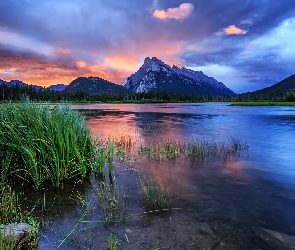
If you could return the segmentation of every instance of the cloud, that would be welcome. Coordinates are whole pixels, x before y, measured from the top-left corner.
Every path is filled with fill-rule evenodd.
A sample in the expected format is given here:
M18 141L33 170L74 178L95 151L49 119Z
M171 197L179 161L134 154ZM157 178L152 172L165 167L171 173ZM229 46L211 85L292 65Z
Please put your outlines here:
M259 74L252 73L254 72L248 73L244 72L240 74L239 77L246 78L248 82L261 82L261 80L258 75Z
M160 19L174 19L179 20L184 19L190 15L193 11L194 10L194 6L190 3L183 3L177 8L168 8L167 11L158 9L154 11L153 16Z
M155 56L171 65L203 67L211 68L216 64L229 74L224 83L228 84L229 79L233 77L233 84L248 83L253 78L242 76L243 72L256 74L259 84L253 84L253 88L264 81L271 84L294 73L294 34L294 21L284 22L295 17L295 0L277 1L268 0L258 1L246 1L196 0L181 4L180 0L161 1L155 0L148 1L128 0L123 1L95 0L70 0L54 1L50 0L34 1L0 1L1 14L0 19L0 70L15 79L25 80L30 83L41 84L69 83L74 78L81 76L99 76L116 83L125 84L127 78L141 66L145 57ZM235 71L234 76L228 69ZM207 75L214 74L213 69ZM232 35L245 33L248 35ZM221 31L217 37L216 31Z
M240 77L249 78L256 78L258 75L252 72L253 73L244 73L246 72L243 73L239 75Z
M247 34L248 30L243 30L239 28L238 29L235 25L231 25L225 28L219 33L218 34L234 35L243 35Z
M153 0L153 4L152 9L153 10L157 8L158 0Z
M255 14L250 17L245 19L240 22L240 25L243 25L245 28L245 26L247 27L255 25L257 22L261 22L263 20L264 16L263 14Z
M249 18L244 20L243 20L239 23L242 25L246 25L244 24L248 25L252 25L254 23L253 19Z

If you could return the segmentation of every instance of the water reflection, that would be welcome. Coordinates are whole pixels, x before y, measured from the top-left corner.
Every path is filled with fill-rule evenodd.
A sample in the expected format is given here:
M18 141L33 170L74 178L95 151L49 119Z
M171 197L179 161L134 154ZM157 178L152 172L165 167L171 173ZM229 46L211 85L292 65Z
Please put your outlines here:
M188 141L194 138L199 138L207 140L218 140L222 141L230 139L231 136L243 139L250 145L249 153L254 164L259 166L267 172L271 174L273 178L288 185L295 183L295 157L293 145L293 138L295 138L295 108L291 107L231 107L224 104L159 104L143 105L121 104L110 105L104 104L102 105L72 106L74 108L88 110L87 115L88 123L91 130L94 135L114 135L119 132L137 130L139 132L133 134L136 140L148 141L172 139L182 141ZM147 124L168 128L159 134L148 133L144 133L144 128Z
M163 242L162 246L173 240L177 249L185 249L189 244L203 248L213 248L221 237L227 249L265 249L265 245L260 245L251 231L252 227L263 227L295 235L295 216L294 212L295 202L295 165L294 143L295 133L295 108L277 107L230 107L225 104L161 104L143 105L121 104L73 105L72 108L79 109L84 113L93 136L116 137L136 144L169 140L187 142L196 138L212 141L226 141L233 137L247 141L250 154L228 159L219 158L207 159L196 164L186 159L154 161L140 158L134 163L140 174L149 176L153 181L159 183L169 191L173 200L173 207L181 209L173 212L169 220L146 227L146 221L134 220L139 215L141 194L137 176L133 171L126 171L126 165L117 161L115 167L117 182L123 187L122 191L126 196L129 212L133 217L122 226L114 227L125 249L148 249L159 246L148 242L148 238L153 242ZM57 219L51 213L51 220L62 225L59 230L69 231L81 213L73 204L69 212L63 204L59 207L64 209L64 215ZM102 246L110 232L101 224L83 225L93 237L91 241L94 246ZM140 242L141 247L135 244L131 246L125 239L126 229L133 231L128 237L135 242ZM91 200L91 190L88 186L83 192L87 200ZM87 220L97 220L96 212L93 208L94 213L87 216ZM41 249L46 249L46 241L43 237ZM55 235L46 230L47 235ZM195 237L185 238L189 235L196 235ZM70 220L73 224L65 224ZM217 237L212 225L218 233ZM137 151L131 152L136 155ZM57 246L57 242L52 248Z

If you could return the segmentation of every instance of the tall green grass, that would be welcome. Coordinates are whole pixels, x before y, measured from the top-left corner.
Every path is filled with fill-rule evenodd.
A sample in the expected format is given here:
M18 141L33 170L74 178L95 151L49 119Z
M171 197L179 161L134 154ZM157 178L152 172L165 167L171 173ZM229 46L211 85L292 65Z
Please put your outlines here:
M90 136L90 132L83 117L76 111L65 106L52 109L45 106L40 106L30 103L22 104L5 104L0 106L0 149L1 183L8 179L17 177L21 180L25 180L31 183L38 189L44 181L50 180L54 186L58 186L65 180L77 176L85 177L88 168L91 164L94 146Z

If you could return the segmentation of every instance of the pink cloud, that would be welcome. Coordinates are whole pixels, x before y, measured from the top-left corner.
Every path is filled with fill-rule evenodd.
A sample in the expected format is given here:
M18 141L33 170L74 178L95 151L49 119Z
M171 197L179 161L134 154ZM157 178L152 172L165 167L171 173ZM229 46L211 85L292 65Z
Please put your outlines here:
M225 28L219 33L218 34L234 35L243 35L247 34L248 30L245 30L238 28L234 25L231 25Z
M153 16L160 19L174 19L179 20L183 19L187 17L193 12L194 8L194 6L190 3L183 3L177 8L169 8L165 11L166 10L158 10L158 9L153 12Z

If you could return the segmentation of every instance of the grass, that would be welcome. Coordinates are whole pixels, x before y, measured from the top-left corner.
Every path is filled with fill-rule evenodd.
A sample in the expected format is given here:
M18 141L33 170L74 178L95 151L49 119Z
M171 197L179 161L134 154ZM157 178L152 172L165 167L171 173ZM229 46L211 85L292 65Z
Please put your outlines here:
M21 209L19 203L19 199L17 194L16 193L10 186L2 184L1 186L0 201L1 204L0 209L0 224L8 224L12 222L19 222L22 220Z
M118 240L116 236L116 235L111 234L108 238L108 250L114 250L118 249L118 248L121 244Z
M30 103L25 103L21 104L6 104L0 106L0 150L1 180L2 184L6 179L18 178L20 182L26 181L33 184L36 189L39 189L44 181L50 180L54 186L59 186L61 182L67 179L79 176L84 178L89 167L90 167L93 154L93 143L91 139L90 132L83 117L77 111L69 109L69 107L57 107L50 109L45 106L40 106Z
M124 128L126 129L121 129L120 131L116 130L116 136L110 140L113 140L116 147L124 148L126 150L130 149L138 144L138 140L137 138L139 135L139 131L136 129L128 129Z
M102 210L102 216L106 224L111 224L109 223L114 222L123 221L125 217L124 200L124 196L123 199L120 195L120 190L113 184L107 184L109 183L103 181L99 181L96 185L93 186L94 190L94 194L96 195L98 202L99 206L101 206Z
M106 141L95 141L91 138L90 133L83 118L78 112L65 107L58 107L51 109L45 106L40 106L30 103L23 103L19 104L3 104L0 108L0 185L1 189L0 198L0 212L2 224L16 222L25 221L37 229L37 224L29 214L22 215L18 195L7 183L18 184L26 183L39 190L48 183L58 187L65 181L71 178L84 179L90 170L99 176L93 186L93 194L97 199L99 212L105 224L124 221L126 219L124 199L114 179L114 162L115 157L127 164L132 164L137 160L129 153L138 150L139 156L158 161L163 159L174 160L181 158L191 159L194 163L212 157L222 157L227 158L240 153L248 148L247 144L232 137L229 143L200 140L193 140L189 142L181 142L170 139L152 143L140 144L138 131L120 134L114 138L109 137ZM156 185L145 176L141 177L135 169L142 189L143 199L143 206L147 212L170 211L172 202L167 191L160 185ZM77 231L78 225L82 223L90 207L81 194L76 197L83 209L83 214L73 228L61 242L60 246L71 239ZM143 129L143 133L164 133L168 127L148 125ZM114 234L108 237L108 249L117 249L120 243ZM2 243L0 234L0 250ZM109 183L106 177L108 173ZM9 242L13 248L13 242Z
M207 158L215 158L213 157L221 158L219 157L225 158L229 158L233 155L235 155L239 154L243 151L247 151L248 147L247 143L232 137L230 139L230 143L221 142L217 142L213 141L211 142L204 140L199 140L193 141L193 140L186 145L185 152L185 156L194 162L198 161L202 161L206 159Z
M94 149L94 145L85 121L78 111L72 110L65 106L52 109L45 106L41 106L31 103L12 104L8 103L0 106L0 186L0 199L1 203L0 210L0 224L4 224L24 222L28 223L33 226L32 242L37 242L37 235L38 227L33 217L29 214L22 214L18 197L19 196L8 183L20 187L25 186L31 188L40 189L46 182L58 187L63 182L71 178L77 178L82 179L86 177L86 173L90 170ZM14 249L13 242L9 240L9 248ZM0 244L4 244L3 234L1 236Z
M145 157L148 159L152 159L158 161L163 160L161 159L166 158L170 160L174 160L178 158L183 151L183 149L184 145L179 142L177 142L173 140L166 140L164 141L156 142L150 143L150 142L146 145L141 144L138 151L140 155Z
M97 146L95 149L94 157L93 160L92 169L94 173L99 175L100 177L104 177L105 175L105 167L106 163L107 155L105 148L101 146Z
M174 160L180 157L184 158L188 158L194 162L198 161L202 161L207 158L219 157L228 158L234 155L240 154L243 151L247 151L248 147L247 143L232 137L230 137L230 143L212 141L200 140L192 140L187 143L183 143L172 140L173 139L153 143L149 143L145 146L141 144L138 151L141 156L142 156L152 160L159 161L163 159Z
M149 124L145 124L142 129L144 133L155 133L159 134L165 132L169 130L167 125L157 125Z
M37 246L38 242L37 233L38 235L38 225L37 223L30 213L23 213L20 206L18 194L13 190L10 186L2 184L0 188L1 192L0 193L0 200L1 204L0 209L0 225L7 225L13 223L18 223L22 222L26 223L33 228L29 234L29 239L25 242L27 249L31 249ZM8 233L10 234L5 236L5 232L0 227L0 249L17 249L19 242L16 242L13 237L13 231Z
M143 192L143 205L146 211L150 212L169 211L171 210L171 200L169 197L168 192L159 185L154 185L146 178L148 177L143 176L140 180Z
M243 102L233 102L229 105L232 106L295 106L295 102L288 102L270 101L247 101Z

